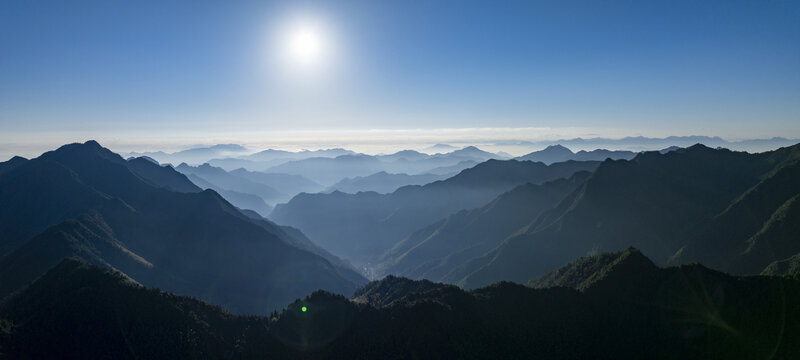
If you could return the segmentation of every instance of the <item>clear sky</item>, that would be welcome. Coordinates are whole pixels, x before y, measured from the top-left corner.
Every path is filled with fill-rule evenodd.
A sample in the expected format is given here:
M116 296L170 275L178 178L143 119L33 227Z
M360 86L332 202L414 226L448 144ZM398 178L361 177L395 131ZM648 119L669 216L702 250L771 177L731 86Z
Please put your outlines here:
M800 1L320 1L70 1L0 0L0 151L95 138L107 143L155 148L197 143L235 142L279 145L283 142L357 142L379 134L395 140L428 134L430 130L452 137L500 133L504 139L564 136L689 135L719 135L730 139L779 136L800 138ZM299 29L311 28L311 42L295 39Z

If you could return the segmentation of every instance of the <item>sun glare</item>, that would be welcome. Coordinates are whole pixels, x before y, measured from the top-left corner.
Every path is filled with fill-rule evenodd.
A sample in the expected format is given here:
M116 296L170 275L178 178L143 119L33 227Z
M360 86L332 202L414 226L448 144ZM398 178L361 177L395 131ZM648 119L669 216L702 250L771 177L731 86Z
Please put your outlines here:
M308 19L299 19L286 24L281 34L280 48L279 50L285 66L287 66L291 69L304 71L317 70L327 65L331 60L331 41L330 36L321 22Z
M290 58L297 63L307 65L313 64L314 62L319 61L323 51L323 40L321 35L318 30L306 25L307 26L299 26L293 30L289 35L287 53Z

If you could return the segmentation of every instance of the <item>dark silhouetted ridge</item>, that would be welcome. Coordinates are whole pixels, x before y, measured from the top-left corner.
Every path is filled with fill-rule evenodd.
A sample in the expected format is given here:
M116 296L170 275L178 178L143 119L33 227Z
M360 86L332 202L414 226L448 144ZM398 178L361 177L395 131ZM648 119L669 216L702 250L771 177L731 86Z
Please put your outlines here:
M374 281L369 283L355 292L354 297L355 302L368 304L372 306L379 307L388 306L396 302L400 303L409 301L415 298L421 298L428 297L433 292L441 291L447 289L454 291L458 288L451 285L446 285L425 280L414 280L390 275L379 281Z
M119 270L143 284L211 301L239 313L264 313L281 308L298 297L318 289L348 294L367 281L345 263L313 245L295 229L287 231L270 222L249 217L211 190L199 192L181 192L174 188L191 189L184 176L167 167L162 167L145 160L129 162L94 142L67 145L26 162L0 177L0 248L3 252L0 261L0 298L32 281L65 257L76 257L95 265Z

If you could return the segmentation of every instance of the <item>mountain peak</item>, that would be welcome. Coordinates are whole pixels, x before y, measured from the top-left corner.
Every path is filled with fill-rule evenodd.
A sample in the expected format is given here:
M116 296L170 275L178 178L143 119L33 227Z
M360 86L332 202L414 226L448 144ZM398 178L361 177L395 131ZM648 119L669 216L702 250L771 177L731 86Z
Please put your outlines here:
M75 143L64 145L55 150L48 152L39 157L45 159L53 159L59 161L85 161L87 156L95 156L118 163L122 163L126 162L123 158L110 150L100 145L97 141L91 140L82 143Z
M419 295L436 291L443 291L449 288L457 289L455 286L438 283L434 283L428 280L413 280L403 277L398 277L390 275L378 281L373 281L356 291L353 300L358 303L365 303L377 307L389 306L393 303L402 302L406 300L411 300L415 295Z
M607 253L583 257L557 270L536 279L529 280L528 285L537 288L545 288L559 286L574 288L583 291L602 281L612 278L622 277L636 276L657 268L652 261L635 248L631 247L621 252Z
M555 145L550 145L545 148L544 151L554 151L558 150L559 151L564 151L564 150L572 152L570 149L562 145L558 144L553 144Z
M574 159L575 155L571 150L559 144L549 145L544 149L532 152L517 158L521 160L528 160L536 162L542 162L546 164L549 164L557 162L561 162Z
M697 143L684 149L685 151L690 152L708 151L712 151L716 149L714 149L705 145L701 143Z
M89 147L98 148L102 148L102 146L95 140L89 140L85 142L82 144Z

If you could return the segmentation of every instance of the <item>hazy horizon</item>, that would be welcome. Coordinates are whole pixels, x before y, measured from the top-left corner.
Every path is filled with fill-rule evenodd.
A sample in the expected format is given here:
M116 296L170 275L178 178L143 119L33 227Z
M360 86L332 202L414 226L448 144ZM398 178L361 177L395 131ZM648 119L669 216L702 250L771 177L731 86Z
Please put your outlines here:
M196 137L182 141L165 141L161 142L95 138L91 137L75 137L74 140L66 139L56 142L29 143L21 146L0 145L0 160L6 160L14 156L32 158L69 143L80 143L91 140L97 141L102 145L120 154L160 152L171 153L192 149L233 144L243 146L246 150L229 157L244 156L268 149L281 150L294 152L307 150L312 151L339 148L370 155L390 154L402 150L413 150L429 154L449 152L470 146L474 146L486 151L520 156L558 144L566 147L573 151L604 149L609 150L645 151L660 150L668 146L689 146L688 139L699 138L720 139L723 144L699 142L711 147L720 146L739 151L756 152L766 151L800 142L800 139L778 136L770 138L727 138L718 136L698 135L671 135L660 137L654 137L638 135L615 137L598 136L594 134L579 136L546 136L535 138L508 138L440 136L423 135L421 130L393 131L367 130L361 134L379 134L384 136L374 136L370 138L366 135L359 141L344 137L338 140L330 137L325 141L308 141L306 137L268 142L249 139L225 138L210 139L205 142L197 142ZM432 149L436 144L450 145L451 149ZM684 140L678 143L669 142L667 138L676 138ZM456 129L448 129L457 134ZM469 129L477 132L481 129ZM402 134L386 139L398 133Z
M352 1L330 2L244 1L230 4L177 1L159 4L79 1L68 3L0 2L0 44L8 55L0 58L0 156L33 155L63 143L95 139L118 151L178 150L196 144L236 143L254 146L293 149L341 146L372 154L435 143L482 144L504 141L532 141L594 137L619 138L629 136L659 137L696 135L719 136L729 140L776 137L800 139L800 28L795 25L800 12L799 3L663 2L552 3L548 2L441 2L433 3ZM494 150L518 154L530 149L498 147Z

